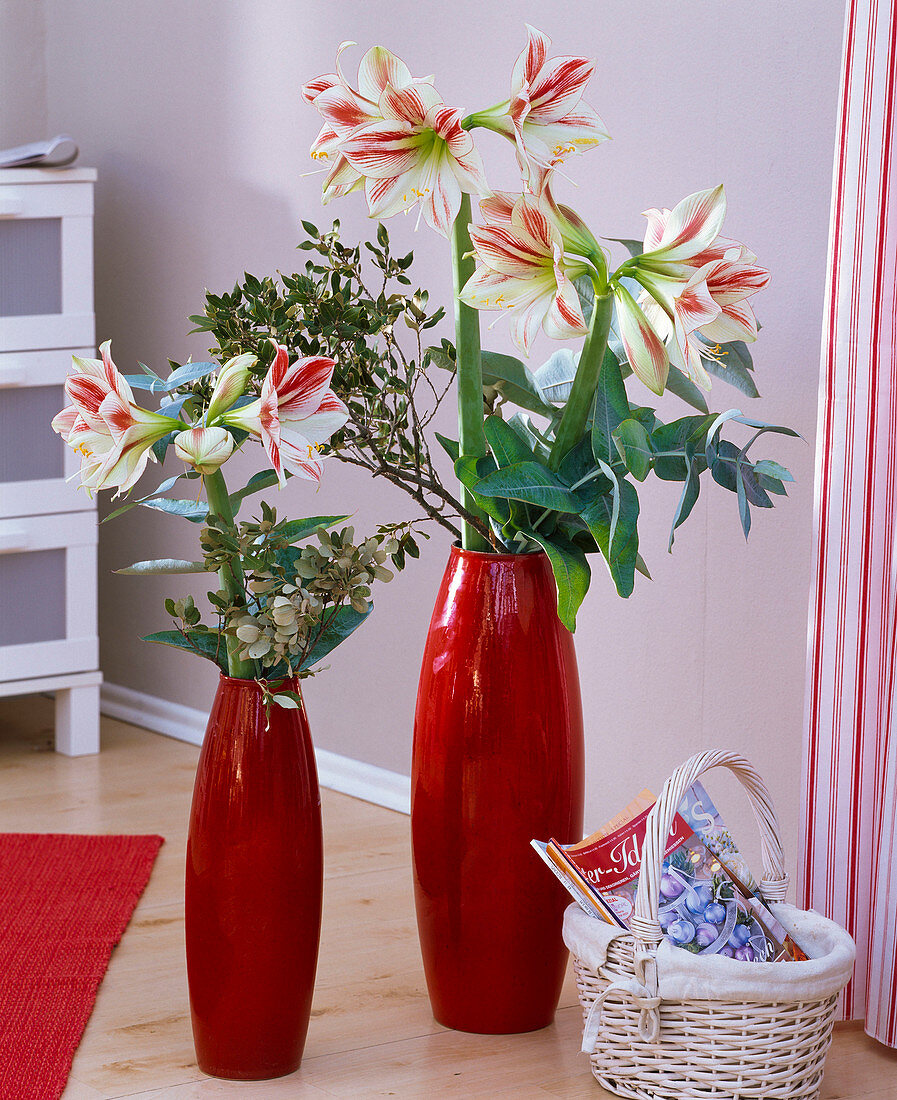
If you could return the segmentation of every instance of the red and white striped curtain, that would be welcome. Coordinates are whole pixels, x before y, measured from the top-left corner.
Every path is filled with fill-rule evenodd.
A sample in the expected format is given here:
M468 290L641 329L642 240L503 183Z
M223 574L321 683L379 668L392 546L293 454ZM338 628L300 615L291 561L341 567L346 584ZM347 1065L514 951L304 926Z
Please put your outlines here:
M897 70L897 0L848 0L835 157L818 423L814 573L810 607L801 882L802 901L845 926L858 942L857 966L841 1004L845 1018L865 1017L866 1032L884 1043L897 1047L897 714L897 353L897 125L894 120Z

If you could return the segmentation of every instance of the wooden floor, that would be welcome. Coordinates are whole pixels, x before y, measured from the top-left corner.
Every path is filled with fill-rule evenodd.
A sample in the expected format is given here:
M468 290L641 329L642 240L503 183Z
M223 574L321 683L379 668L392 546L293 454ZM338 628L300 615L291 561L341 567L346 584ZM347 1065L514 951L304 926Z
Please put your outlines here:
M313 1013L303 1065L296 1075L272 1083L234 1084L207 1079L197 1068L192 1052L184 962L182 886L186 823L198 749L112 720L104 721L102 755L73 760L55 754L51 747L52 704L45 699L0 699L0 832L159 833L166 838L150 883L112 960L75 1061L64 1100L128 1097L154 1100L217 1097L277 1098L284 1097L578 1097L597 1100L608 1095L592 1081L586 1058L578 1053L581 1019L572 982L568 981L554 1026L525 1036L483 1037L451 1032L437 1025L430 1014L416 940L409 868L408 817L331 792L323 791L326 875L323 934ZM897 1055L865 1037L858 1024L838 1027L821 1096L827 1100L897 1100Z

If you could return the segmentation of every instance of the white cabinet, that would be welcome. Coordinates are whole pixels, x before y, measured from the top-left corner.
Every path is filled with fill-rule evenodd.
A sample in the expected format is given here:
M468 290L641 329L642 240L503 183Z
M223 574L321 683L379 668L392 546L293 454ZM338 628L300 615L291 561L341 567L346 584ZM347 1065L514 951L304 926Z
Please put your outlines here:
M56 692L56 750L73 756L99 751L99 685L97 627L97 520L94 500L67 481L79 467L74 455L50 428L50 420L67 402L62 388L73 354L96 357L93 304L93 169L47 170L0 170L0 695Z

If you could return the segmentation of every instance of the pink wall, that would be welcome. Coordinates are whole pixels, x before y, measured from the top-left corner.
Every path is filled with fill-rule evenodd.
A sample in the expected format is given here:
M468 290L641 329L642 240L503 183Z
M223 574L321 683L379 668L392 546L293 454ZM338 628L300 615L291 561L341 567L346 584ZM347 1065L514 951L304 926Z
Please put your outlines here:
M664 547L678 487L650 484L643 497L642 547L654 576L627 603L616 599L599 563L577 635L589 740L589 822L606 817L645 783L656 784L692 750L716 745L744 750L769 775L792 851L796 838L817 369L842 11L839 4L791 3L541 3L273 2L253 0L97 4L91 0L46 0L49 128L71 130L83 147L82 163L98 167L97 273L98 333L110 337L120 366L203 354L203 341L184 336L205 287L225 288L242 272L294 268L298 218L341 218L347 236L374 232L356 195L321 210L306 151L319 122L298 96L302 81L330 69L339 41L382 42L405 58L416 75L435 73L443 98L470 109L501 99L528 20L554 37L557 52L583 52L599 58L590 96L615 140L569 165L579 189L566 194L601 234L640 236L643 210L723 181L730 201L729 233L748 242L774 275L757 304L764 328L755 356L762 398L750 413L798 426L809 443L772 443L767 452L793 468L798 480L789 502L757 517L749 548L740 534L734 496L710 489L668 555ZM310 683L307 694L316 740L325 748L406 772L419 656L447 544L437 532L418 563L380 593L374 619L332 658L330 671ZM107 570L138 557L192 554L195 529L173 519L132 513L101 531L101 628L106 679L199 708L207 705L214 677L197 661L143 645L137 633L166 626L160 599L178 585L110 576ZM319 493L294 482L276 502L292 514L357 509L359 528L412 514L401 495L331 463ZM445 241L399 217L389 227L399 246L417 250L419 277L437 298L449 295ZM493 186L513 186L511 147L483 140ZM711 400L721 410L744 399L719 383ZM512 350L501 324L490 335L491 347ZM361 48L344 60L350 72Z

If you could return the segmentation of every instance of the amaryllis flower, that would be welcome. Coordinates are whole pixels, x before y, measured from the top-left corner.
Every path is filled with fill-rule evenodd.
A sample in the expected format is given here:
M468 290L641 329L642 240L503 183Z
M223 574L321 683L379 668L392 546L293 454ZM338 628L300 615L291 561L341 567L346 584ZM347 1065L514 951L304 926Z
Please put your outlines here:
M638 303L652 328L664 343L670 361L704 389L710 389L710 379L702 363L702 351L708 347L699 336L720 317L721 309L710 294L707 280L716 263L712 262L692 272L685 282L662 276L645 277L644 285L648 288L639 298Z
M683 199L672 211L653 209L643 212L648 221L643 254L637 258L638 268L673 276L682 276L684 267L701 267L710 257L702 257L702 253L711 248L718 239L726 213L726 200L723 185L715 188L697 192Z
M151 448L156 441L183 425L180 421L141 408L135 404L130 386L114 365L108 340L100 346L101 360L73 357L73 373L66 379L65 389L72 402L53 419L52 427L81 458L80 481L89 491L117 487L120 493L128 489L139 479L152 455Z
M340 64L341 55L354 42L343 42L338 49L335 73L326 74L305 84L302 90L304 99L316 108L324 119L324 124L310 149L312 159L326 163L329 169L323 185L322 199L325 204L332 198L344 195L363 186L364 176L349 164L340 148L340 142L359 127L384 120L379 105L380 97L387 87L398 88L414 85L431 83L431 78L415 80L404 62L384 47L376 46L368 50L360 62L356 88L352 87L343 75Z
M223 365L217 376L206 412L206 422L211 423L221 414L231 407L237 399L243 395L250 375L250 369L257 361L256 356L251 353L244 353L229 360Z
M387 86L380 95L379 107L383 120L360 126L339 143L339 149L351 167L365 177L365 189L371 217L385 218L418 205L425 220L433 228L447 237L460 206L462 193L483 194L488 192L481 159L471 136L461 125L461 111L445 104L432 86L424 82L399 87Z
M232 435L223 427L196 427L180 432L174 439L175 452L180 459L195 468L202 475L214 473L230 456L234 449L234 440Z
M710 345L736 340L755 340L758 328L748 298L766 285L769 276L743 244L720 236L726 205L722 186L693 194L678 204L673 210L649 210L644 253L636 259L634 275L645 289L638 302L654 332L662 339L672 363L705 388L710 388L710 379L701 361L715 354Z
M335 364L332 359L321 357L301 358L290 364L286 346L276 345L276 356L264 380L259 399L238 409L227 412L221 418L222 422L242 429L260 437L281 485L285 483L287 470L304 479L320 481L323 465L317 456L322 444L345 424L349 414L345 406L329 388Z
M565 256L560 232L533 196L522 194L510 205L509 196L499 194L480 204L487 223L482 226L471 226L470 233L479 267L460 293L461 300L479 310L509 310L515 315L512 332L515 342L527 352L540 327L551 337L562 340L588 333L573 280L588 270L586 262Z
M657 395L662 394L668 377L670 360L666 345L644 311L626 288L616 283L613 288L619 334L630 365L636 376Z
M605 125L592 107L582 101L583 91L594 70L595 60L577 56L561 56L549 60L547 54L552 39L527 24L527 47L519 55L512 71L510 100L473 116L476 123L501 132L516 142L518 160L524 181L530 186L533 168L549 168L562 162L568 155L591 148L610 139Z

